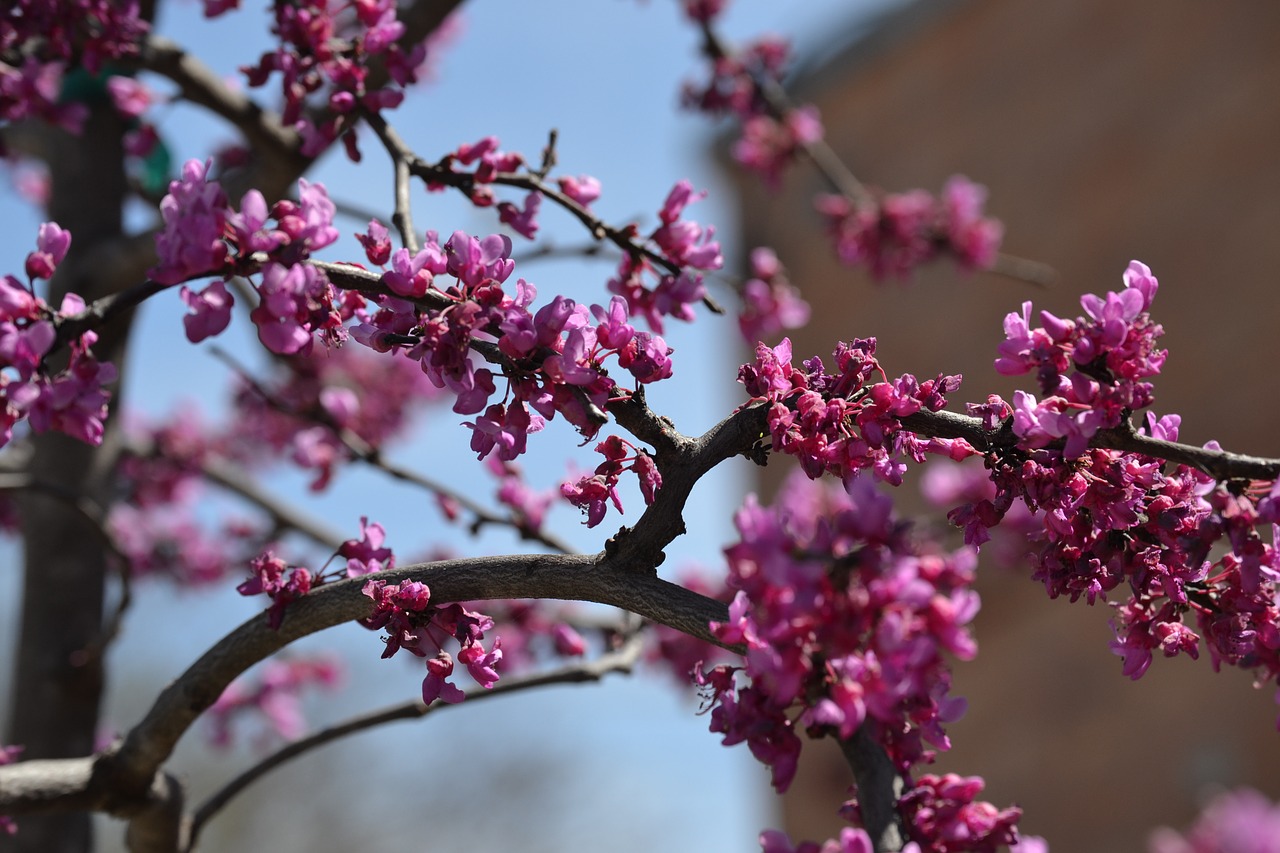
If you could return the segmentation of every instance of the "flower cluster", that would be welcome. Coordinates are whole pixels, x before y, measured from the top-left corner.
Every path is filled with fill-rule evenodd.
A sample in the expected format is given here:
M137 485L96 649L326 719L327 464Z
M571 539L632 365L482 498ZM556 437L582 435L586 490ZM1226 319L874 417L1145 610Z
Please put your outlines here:
M136 55L149 27L139 15L139 3L111 0L10 0L0 16L0 121L16 122L31 118L39 118L77 132L88 114L84 104L60 99L64 74L69 67L79 66L91 73L98 73L107 61Z
M164 227L155 239L159 263L148 274L157 282L170 285L202 277L261 276L254 284L260 301L250 314L264 346L276 354L292 355L309 347L316 332L329 342L341 342L346 334L343 323L362 302L343 303L322 272L305 262L312 253L335 242L339 234L332 224L335 208L322 185L299 180L299 201L281 200L269 208L260 192L252 189L243 196L239 212L231 208L220 185L208 178L209 164L191 159L183 166L181 178L172 182L160 206ZM191 312L184 320L187 336L193 343L218 334L227 327L234 301L222 281L216 281L197 293L183 286L181 295Z
M898 485L906 468L903 456L922 462L926 453L938 453L958 461L977 452L961 439L922 438L900 427L899 419L923 410L936 411L945 406L945 395L959 388L960 377L943 375L921 382L909 373L889 382L876 358L874 337L839 343L834 353L838 374L828 374L820 357L805 360L803 372L792 364L791 341L785 338L776 348L757 344L755 362L741 366L738 377L754 400L767 402L772 449L796 457L810 479L828 473L849 481L868 468L880 479ZM871 383L876 374L887 381Z
M231 746L233 721L251 712L262 715L277 736L285 740L295 740L305 732L305 721L300 702L300 694L305 688L318 687L330 690L335 689L341 681L341 666L335 658L326 654L306 657L297 656L273 659L265 663L259 676L254 680L238 679L230 684L207 712L210 729L210 739L214 746L225 747ZM270 735L264 731L263 743Z
M486 469L498 479L499 485L495 496L498 502L511 510L513 520L521 532L534 533L540 530L548 510L556 498L556 490L536 491L525 481L522 470L516 463L503 460L492 454L485 459Z
M327 487L338 467L352 457L341 433L348 432L373 448L382 448L403 432L414 409L440 397L440 393L413 361L402 357L376 357L365 348L351 346L296 355L277 364L275 377L239 389L234 398L234 429L228 429L218 445L222 453L243 463L264 464L284 456L315 475L310 488L319 491Z
M787 68L790 49L784 40L766 36L734 52L712 52L708 77L702 84L685 83L682 96L683 106L713 115L734 115L742 124L742 136L731 146L731 155L740 165L760 175L768 186L775 189L779 186L782 173L808 146L822 139L824 130L815 107L809 105L781 110L764 95L764 88L777 85ZM720 10L711 3L686 4L686 15L700 25L706 26Z
M357 577L381 571L388 571L395 568L395 559L392 550L384 544L386 536L385 528L377 522L370 524L367 517L361 517L360 522L361 539L355 540L346 540L338 549L338 556L346 560L345 574L348 578Z
M712 228L681 218L686 206L706 194L695 193L688 181L680 181L672 188L658 212L660 224L647 238L651 254L661 259L659 265L642 250L638 226L632 224L621 230L618 238L630 242L633 247L622 260L615 275L608 283L609 291L624 297L631 316L644 316L653 332L661 334L666 315L688 322L694 318L693 305L706 296L700 271L722 268L723 258ZM600 182L588 175L557 177L558 193L545 186L542 173L526 172L528 162L522 154L500 150L498 137L487 136L472 144L464 144L429 168L425 184L430 192L452 187L463 190L477 207L497 206L500 221L531 240L538 230L537 216L545 193L585 220L590 216L589 207L600 195ZM536 182L521 205L495 198L494 182L517 179ZM386 263L370 254L370 261L378 265ZM604 225L592 225L598 238Z
M965 703L949 694L951 679L945 655L968 661L977 651L967 626L980 605L972 586L976 561L972 548L948 554L923 547L893 515L891 501L864 479L854 480L841 492L792 476L772 508L760 507L752 496L734 518L741 541L727 549L730 587L737 590L726 623L713 623L712 631L720 641L746 647L744 667L719 666L696 674L711 703L711 730L723 734L725 745L746 741L757 758L772 768L774 787L783 792L790 784L801 747L798 731L847 739L862 727L881 743L900 772L933 758L932 748L950 748L942 724L959 718ZM914 838L930 850L986 850L984 846L928 846L942 829L969 818L937 818L918 806L927 796L908 793L901 804ZM928 789L931 776L918 783Z
M744 168L761 176L767 186L775 190L780 188L783 170L796 160L803 151L823 138L824 131L817 109L809 104L789 111L780 120L764 113L745 119L742 125L742 136L731 146L731 157Z
M381 525L361 518L361 538L344 541L335 556L345 562L335 573L315 573L304 567L290 567L268 550L250 563L253 576L237 588L242 595L265 594L273 601L267 612L269 628L279 629L288 605L334 577L368 577L361 591L375 603L369 616L357 621L369 630L386 630L384 660L402 649L426 660L427 675L422 686L423 702L429 704L437 698L450 703L461 702L465 694L449 680L454 670L454 658L444 647L450 637L458 644L458 657L476 682L487 689L496 683L504 655L500 638L496 638L487 650L481 642L494 625L494 619L459 604L433 605L428 585L413 580L393 585L377 575L395 567L394 553L385 544L385 531ZM573 637L566 634L561 643L572 646Z
M1185 835L1168 828L1162 828L1152 833L1148 847L1149 853L1280 853L1280 807L1272 803L1261 793L1245 788L1220 794L1207 804L1195 824Z
M948 695L950 679L942 654L969 660L977 651L966 626L978 609L978 595L970 589L976 559L969 548L950 554L919 554L894 516L891 501L864 480L854 481L846 492L838 492L792 477L773 508L760 507L751 497L734 518L741 541L727 549L731 588L737 590L727 621L712 628L722 642L746 645L745 671L751 685L741 688L714 671L704 677L717 703L711 726L733 741L747 740L756 756L773 767L775 787L783 791L789 785L800 746L796 728L848 738L865 723L872 725L900 769L930 758L923 741L945 750L949 745L941 724L958 717L965 703ZM804 712L794 719L785 713L798 705Z
M1049 595L1096 603L1118 590L1128 595L1111 603L1115 610L1113 651L1123 659L1123 673L1136 679L1147 670L1156 651L1167 657L1185 654L1197 658L1203 641L1214 661L1253 670L1261 683L1280 680L1280 607L1277 603L1280 553L1259 534L1258 527L1277 523L1276 486L1216 481L1196 468L1130 452L1088 446L1099 429L1127 425L1131 410L1150 405L1153 386L1144 380L1158 372L1166 354L1153 345L1161 330L1146 313L1158 284L1144 265L1133 261L1125 275L1125 291L1081 299L1087 315L1070 322L1042 312L1043 327L1030 328L1028 308L1005 319L1007 338L996 366L1004 373L1035 372L1044 391L1057 390L1040 404L1020 391L1014 409L995 397L979 409L988 425L1009 416L1020 446L988 454L986 461L995 492L969 501L949 514L970 544L979 545L1018 501L1033 513L1034 578L1044 584ZM1148 413L1143 431L1152 438L1176 442L1181 418Z
M637 476L646 505L652 504L663 481L652 456L616 436L611 436L594 448L606 458L591 475L586 475L573 482L566 482L561 485L561 492L565 499L586 513L586 526L594 527L603 520L609 501L621 513L623 509L616 487L623 472L630 470Z
M656 335L636 330L628 321L625 302L615 297L608 307L586 307L560 295L534 312L537 287L519 278L513 297L501 287L514 270L510 239L498 234L479 239L458 231L441 246L435 233L428 231L426 245L414 255L402 248L389 256L391 268L383 273L382 282L392 295L375 297L377 312L357 312L361 322L350 332L356 340L380 352L400 347L436 385L455 395L454 412L479 416L466 424L472 431L471 447L481 459L496 451L499 460L510 461L525 452L528 437L559 413L588 439L608 420L603 410L613 396L624 393L601 365L611 355L640 383L652 383L671 376L670 348ZM371 261L382 256L380 236L372 227L365 243ZM502 373L478 366L472 350L480 350ZM500 377L507 380L502 402L490 403Z
M702 275L692 270L715 270L723 267L723 256L718 242L714 240L714 228L681 218L685 208L706 195L695 193L688 182L682 180L677 183L667 195L658 213L660 224L648 238L670 265L680 269L678 273L655 267L649 259L639 254L630 254L623 258L615 274L607 283L608 290L625 298L630 316L643 316L652 330L661 335L665 316L688 322L694 319L694 305L706 296ZM657 281L651 288L646 282L647 277L656 277Z
M374 612L360 623L373 630L385 629L387 633L383 658L389 658L401 649L426 660L427 673L422 686L422 702L429 704L438 698L447 703L458 703L466 697L462 690L449 680L454 671L454 658L444 647L451 637L458 646L458 658L476 683L489 689L497 682L504 655L499 637L488 650L482 645L485 633L493 629L494 619L456 603L440 606L431 605L428 585L414 581L392 585L374 576L366 582L363 592L374 601Z
M490 207L498 204L493 187L494 181L503 175L515 173L527 165L527 161L523 154L501 150L499 137L486 136L474 143L464 143L447 155L432 168L437 177L426 182L428 191L437 192L451 186L463 186L472 204L478 207ZM532 191L526 199L523 212L512 203L504 202L498 206L503 221L530 239L537 230L536 213L541 201L533 201L539 194ZM593 178L587 178L596 189L594 196L588 191L586 201L574 199L585 206L598 195L599 183ZM571 178L567 188L577 187ZM513 220L523 216L518 226Z
M840 260L848 265L865 267L877 281L892 277L906 279L918 267L944 254L951 255L963 270L987 269L995 262L1002 234L1002 227L998 221L982 216L986 189L958 175L948 180L939 198L923 190L879 195L873 205L859 205L842 195L820 196L816 202L817 210L825 217L828 231Z
M981 777L962 777L952 772L941 776L926 774L918 778L900 800L899 807L907 821L912 837L926 853L954 853L958 851L973 851L977 853L994 853L1005 845L1018 845L1017 824L1021 816L1021 809L1014 807L999 809L989 803L975 799L985 786Z
M487 616L502 625L502 669L507 673L525 671L531 668L536 662L550 658L582 658L587 652L587 641L573 624L569 612L563 608L557 608L550 602L535 600L491 600L482 603ZM463 608L480 607L480 603L463 603ZM591 633L605 633L608 641L608 631Z
M57 430L92 445L101 444L110 393L103 387L115 381L117 374L114 365L99 363L89 350L99 337L92 331L86 331L70 342L71 357L68 366L57 372L48 371L43 361L58 345L58 324L83 312L86 304L77 296L68 293L56 313L35 293L37 280L51 278L68 251L72 235L54 223L44 223L39 227L36 250L28 254L25 265L27 285L11 275L0 277L0 447L10 443L16 423L25 419L35 432Z
M750 255L752 277L743 284L741 291L743 306L738 319L739 329L748 343L767 342L786 329L799 328L808 323L811 309L787 278L784 270L776 255L771 249L760 247L753 250Z
M1280 607L1277 603L1280 553L1261 538L1256 527L1267 522L1267 505L1229 483L1217 483L1196 469L1132 453L1092 448L1073 460L1065 459L1062 451L1049 448L991 456L987 459L996 494L951 511L949 519L966 530L966 540L978 545L1018 500L1034 513L1034 578L1044 584L1051 598L1062 595L1095 603L1117 590L1129 592L1125 600L1111 602L1116 609L1114 652L1123 659L1124 674L1136 679L1146 671L1156 650L1168 658L1184 653L1196 659L1203 639L1216 666L1224 663L1254 670L1260 682L1280 679ZM1177 440L1178 416L1149 416L1145 432L1159 439ZM1183 620L1193 615L1199 634Z
M1058 318L1046 311L1040 311L1041 326L1033 329L1030 322L1031 302L1024 303L1021 314L1009 313L1004 322L1006 340L1000 346L995 366L999 373L1011 376L1034 371L1044 399L1019 391L1015 393L1013 429L1026 448L1036 448L1066 438L1066 458L1078 458L1098 430L1118 426L1128 413L1149 406L1153 399L1152 384L1142 380L1159 373L1167 353L1154 344L1164 331L1147 313L1159 284L1146 265L1133 260L1123 275L1125 290L1102 297L1088 293L1080 299L1086 315L1070 320Z
M250 562L251 577L237 586L237 592L246 596L265 594L272 602L267 611L268 625L273 630L278 629L283 622L285 611L290 603L308 594L317 580L311 571L305 567L289 567L284 560L268 549Z
M398 43L405 33L405 25L398 18L395 0L364 0L339 4L323 0L273 3L275 18L273 32L279 39L279 46L263 55L255 66L243 69L250 86L262 86L278 72L284 101L282 120L302 133L304 155L316 157L341 137L351 160L361 159L353 132L361 110L376 112L397 107L404 99L404 88L419 80L418 69L426 59L426 47L421 43L407 51ZM213 17L237 5L233 0L205 0L207 16ZM324 107L318 124L308 107ZM380 69L385 69L387 80L374 86Z
M222 580L234 566L243 564L262 542L263 531L253 524L234 518L223 521L217 530L211 530L197 519L192 507L184 501L173 505L157 504L144 507L122 502L113 505L107 518L107 527L118 550L128 559L130 573L136 577L157 575L168 577L185 586L205 585Z

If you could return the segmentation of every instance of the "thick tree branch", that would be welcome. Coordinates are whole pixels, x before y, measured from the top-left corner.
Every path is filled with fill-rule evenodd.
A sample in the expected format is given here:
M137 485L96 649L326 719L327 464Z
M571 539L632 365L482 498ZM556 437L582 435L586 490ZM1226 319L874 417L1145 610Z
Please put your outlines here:
M143 67L167 78L178 85L182 97L227 120L243 133L246 141L258 154L287 159L299 156L300 138L296 131L283 125L278 114L262 107L241 91L232 88L214 71L175 42L152 34L145 43L138 63Z
M366 578L357 578L326 585L290 605L279 631L267 627L265 615L254 616L218 643L159 695L149 714L128 734L121 748L100 758L104 778L110 778L108 810L126 810L149 785L154 776L192 722L219 697L233 678L300 637L368 615L372 601L361 593ZM613 605L707 641L719 644L708 628L709 622L727 620L727 606L646 573L620 571L609 559L600 556L522 555L454 560L403 567L379 575L389 583L417 580L428 584L435 602L522 598L577 600ZM6 788L8 767L0 767L0 788Z

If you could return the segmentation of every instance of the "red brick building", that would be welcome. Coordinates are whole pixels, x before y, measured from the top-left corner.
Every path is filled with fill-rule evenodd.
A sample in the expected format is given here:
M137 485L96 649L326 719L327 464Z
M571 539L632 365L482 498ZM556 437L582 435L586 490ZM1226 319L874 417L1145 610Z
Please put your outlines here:
M1165 327L1170 358L1156 384L1156 412L1182 414L1182 440L1198 444L1213 438L1232 450L1280 457L1280 294L1280 3L1181 0L918 1L888 15L826 65L803 76L795 94L819 107L831 143L864 182L892 190L939 189L949 175L960 172L990 188L988 210L1006 224L1005 250L1053 265L1060 281L1048 290L989 275L963 277L944 261L907 285L877 285L835 262L810 201L825 186L812 170L799 166L776 196L743 183L743 242L772 246L815 308L813 324L795 339L797 355L828 354L837 339L875 334L888 372L963 372L965 400L1015 388L991 369L1004 315L1028 298L1059 315L1076 316L1081 292L1117 290L1129 259L1145 261L1162 282L1152 313ZM1280 798L1280 743L1272 688L1255 691L1241 672L1213 673L1208 661L1157 660L1140 682L1127 681L1107 647L1109 608L1047 600L1042 588L1023 577L987 571L980 587L985 606L977 621L980 659L956 669L956 692L972 700L967 718L950 728L956 746L939 767L986 776L991 801L1023 805L1025 830L1046 836L1056 851L1141 851L1148 828L1163 823L1182 826L1216 787L1250 784ZM786 803L793 837L820 838L839 822L832 813L849 775L835 756L827 766L815 761Z

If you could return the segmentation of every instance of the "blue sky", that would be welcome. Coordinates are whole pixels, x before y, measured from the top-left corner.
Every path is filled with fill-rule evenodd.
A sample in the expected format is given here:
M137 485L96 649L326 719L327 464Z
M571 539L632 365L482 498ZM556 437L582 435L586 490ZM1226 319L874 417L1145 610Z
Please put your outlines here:
M726 751L697 715L695 699L650 675L493 701L381 732L266 779L230 819L264 850L278 825L289 825L287 849L337 849L378 832L379 849L437 849L457 827L499 849L562 850L612 849L751 850L758 830L774 821L765 771L741 747ZM701 117L676 110L680 82L699 71L696 31L683 24L672 0L568 0L535 4L523 0L476 0L464 5L462 33L441 57L436 81L418 88L390 118L410 146L429 158L493 133L506 148L537 156L551 128L558 129L560 173L597 176L605 192L594 207L607 221L652 227L657 209L673 184L684 177L710 194L686 216L718 227L731 270L748 249L735 243L733 197L708 155L716 130ZM234 580L217 593L176 593L160 585L142 589L129 626L115 650L110 725L123 728L136 720L155 685L178 674L205 647L259 607L233 594ZM472 552L497 552L519 547L501 534L476 545L443 529L429 498L368 472L349 471L319 500L305 492L306 478L283 469L271 473L270 487L354 536L362 513L386 524L392 545L407 553L444 538ZM191 404L214 414L228 373L207 351L184 341L177 294L162 294L146 307L130 364L130 406L157 415ZM652 390L649 402L687 434L701 433L738 404L736 331L730 319L710 319L666 334L675 350L676 377ZM352 667L346 693L311 704L317 718L327 720L414 696L420 669L379 659L376 637L353 626L308 643L309 648L335 647ZM256 4L208 24L195 0L170 0L158 30L193 49L224 75L255 59L265 46L265 14ZM783 4L737 0L724 23L731 40L770 31L791 37L801 54L885 3L820 0ZM687 520L691 533L672 546L666 568L698 563L716 568L720 547L731 538L731 515L749 485L751 466L743 461L707 478L693 495ZM391 454L441 480L473 482L476 468L458 417L446 411ZM325 184L334 198L375 209L389 208L391 176L374 138L365 135L365 162L355 167L340 154L327 157L309 177ZM539 285L540 302L557 292L602 303L611 260L530 263L515 272ZM476 210L452 194L414 194L417 228L485 234L499 229L492 211ZM540 487L564 477L566 457L583 469L597 463L566 429L549 429L531 440L527 476ZM205 154L230 136L227 129L183 107L171 107L161 127L178 161ZM7 226L0 234L0 265L18 272L40 216L8 190L0 190ZM330 821L292 822L259 807L273 792L300 785L315 792L303 799L318 816L360 793L370 799L342 815L340 838ZM249 757L246 751L206 764L197 733L183 743L197 797ZM544 205L543 234L557 245L580 245L586 237L575 221ZM601 533L586 530L572 509L552 516L558 530L586 551L600 548ZM0 624L15 625L16 571L4 573ZM253 332L240 324L217 341L239 355L255 347ZM430 815L432 844L418 844L418 815ZM325 253L327 258L360 257L349 241ZM476 802L497 788L503 803ZM641 501L633 492L628 504L633 519ZM359 227L348 219L339 224L347 235ZM613 516L598 530L617 528Z

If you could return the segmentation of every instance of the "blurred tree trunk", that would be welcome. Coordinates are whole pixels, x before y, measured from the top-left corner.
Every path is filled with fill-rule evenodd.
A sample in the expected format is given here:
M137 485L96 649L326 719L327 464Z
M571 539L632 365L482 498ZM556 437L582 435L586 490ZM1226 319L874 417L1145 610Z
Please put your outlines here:
M101 538L87 519L61 499L29 493L20 500L25 561L21 611L5 743L24 746L23 759L83 756L94 750L105 683L102 655L94 651L102 633L108 560ZM111 292L125 271L106 262L121 244L123 203L127 192L122 141L123 125L109 103L90 103L91 114L81 137L45 127L32 134L50 171L51 189L47 215L72 233L72 248L53 282L49 302L56 310L66 292L76 292L89 301ZM54 431L33 437L27 469L33 478L108 506L118 438L114 420L109 420L103 446L94 448ZM17 835L0 842L0 850L30 853L83 853L94 847L89 814L21 818ZM92 349L97 359L122 367L130 317L109 323Z

